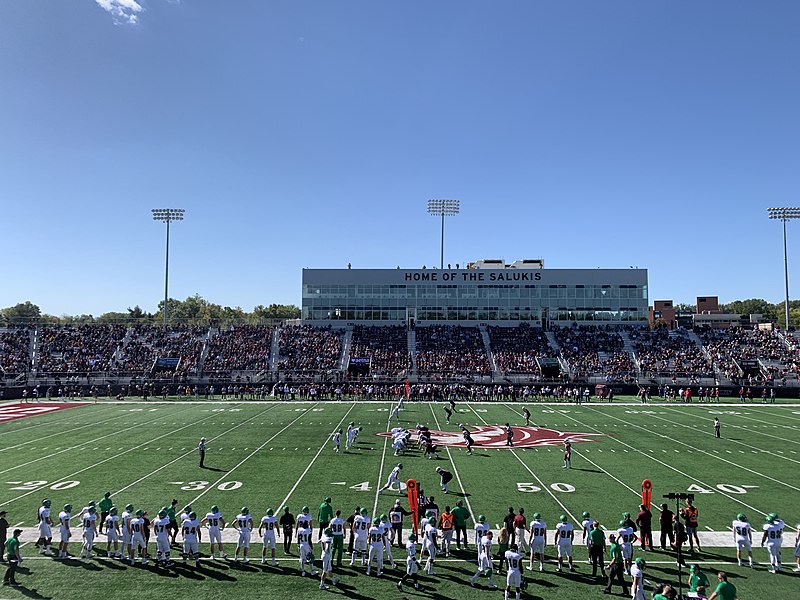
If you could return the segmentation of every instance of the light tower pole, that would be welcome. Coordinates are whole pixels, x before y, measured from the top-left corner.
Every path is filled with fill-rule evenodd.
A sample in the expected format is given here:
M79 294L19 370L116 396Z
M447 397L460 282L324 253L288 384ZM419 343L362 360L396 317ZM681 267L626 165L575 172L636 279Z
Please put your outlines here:
M440 268L443 269L444 259L444 235L445 217L458 215L460 211L460 201L456 199L430 199L427 206L428 214L441 217L441 243Z
M166 209L152 209L153 220L166 223L166 238L165 271L165 289L164 296L163 323L165 330L167 326L168 296L169 264L169 253L170 223L173 221L181 221L184 219L185 209L176 209L168 208Z
M783 221L783 233L785 284L785 327L788 332L790 324L789 293L788 272L787 230L786 224L788 220L800 218L800 208L794 207L778 207L776 208L768 208L768 214L770 219L779 219Z

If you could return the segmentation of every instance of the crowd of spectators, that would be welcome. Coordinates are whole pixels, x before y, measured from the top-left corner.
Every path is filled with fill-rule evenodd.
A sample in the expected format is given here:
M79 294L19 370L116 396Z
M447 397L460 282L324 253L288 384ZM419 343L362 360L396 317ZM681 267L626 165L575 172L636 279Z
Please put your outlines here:
M329 328L321 328L304 325L283 327L279 331L279 369L294 371L328 371L337 369L342 351L342 331Z
M605 375L613 379L621 379L630 376L636 369L630 356L624 350L624 341L617 331L608 326L574 326L567 328L555 328L553 332L560 347L562 355L570 365L573 377L586 377L596 375Z
M387 326L368 326L356 325L353 330L350 357L367 357L371 358L370 367L370 375L392 377L390 378L405 376L409 370L408 338L406 327L397 325Z
M137 325L132 328L129 341L120 352L114 369L121 372L138 373L151 372L157 358L175 358L180 359L174 373L179 374L195 375L198 371L198 366L204 342L209 328L201 326L178 326L167 329L146 325Z
M485 375L490 373L490 367L481 333L478 328L447 325L434 325L416 328L416 352L417 372L421 375L441 374L452 375Z
M241 370L259 371L269 369L272 340L274 328L257 325L240 325L221 330L210 338L203 368L204 375L216 376L229 375L232 371Z
M528 323L524 323L512 328L507 327L489 326L488 330L492 352L497 370L503 373L520 373L541 375L541 371L538 358L555 357L555 353L551 347L544 331L539 328L533 328Z
M124 325L95 324L87 325L46 326L41 329L38 337L36 367L39 374L76 373L91 373L107 371L111 369L114 356L124 337L126 329Z
M798 360L797 349L791 347L791 340L787 343L777 332L768 330L739 328L724 330L706 330L700 332L700 337L711 356L715 367L726 377L733 380L739 379L742 373L738 361L746 361L761 360L765 368L759 375L747 377L751 383L763 383L770 379L784 379L790 374L795 378L800 370L800 364Z
M649 329L641 328L632 330L628 334L634 345L639 366L643 375L651 377L687 377L691 378L708 377L714 377L713 368L709 364L703 351L682 331L669 332L666 328Z
M0 374L12 375L28 373L30 364L30 356L29 352L31 339L29 328L14 328L0 332Z

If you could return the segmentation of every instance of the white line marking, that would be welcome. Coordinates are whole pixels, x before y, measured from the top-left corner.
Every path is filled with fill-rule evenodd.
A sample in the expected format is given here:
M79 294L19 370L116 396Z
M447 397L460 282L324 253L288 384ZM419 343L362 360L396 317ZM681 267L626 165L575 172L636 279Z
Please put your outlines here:
M290 497L299 485L312 466L327 446L331 438L331 434L328 435L323 443L317 453L300 476L297 481L280 504L281 507L286 505ZM356 405L354 402L334 429L335 430L339 428Z
M197 497L192 500L189 504L194 504L209 491L214 488L243 464L263 448L276 437L288 429L303 417L311 408L310 406L305 412L301 412L296 418L291 421L284 427L268 439L261 445L253 451L241 461L216 481L205 488Z
M378 504L385 461L386 450L389 437L384 435L384 441L381 460L379 468L378 479L376 485L376 490L373 508L371 515L372 515L373 519L376 513ZM388 418L385 432L389 432L391 428L391 422ZM389 404L390 408L393 404Z

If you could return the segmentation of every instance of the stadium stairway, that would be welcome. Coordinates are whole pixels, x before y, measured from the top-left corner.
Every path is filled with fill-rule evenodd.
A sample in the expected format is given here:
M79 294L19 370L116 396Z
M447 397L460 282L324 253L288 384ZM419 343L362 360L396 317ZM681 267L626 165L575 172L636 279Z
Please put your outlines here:
M416 333L414 328L409 328L407 331L407 348L411 361L411 375L416 381L417 373L416 346Z
M479 330L481 334L485 352L489 363L490 369L494 378L498 377L502 374L498 371L491 347L490 339L486 325L480 324L479 326Z
M273 332L272 336L270 354L270 364L269 368L270 372L277 372L278 370L280 345L279 344L279 336L280 328L276 327Z
M635 347L626 330L621 330L618 332L623 342L623 351L626 352L635 366L637 378L642 377L641 367L635 352Z
M352 326L348 326L342 339L342 353L339 362L338 369L344 372L347 372L349 364L350 351L352 346L353 328Z

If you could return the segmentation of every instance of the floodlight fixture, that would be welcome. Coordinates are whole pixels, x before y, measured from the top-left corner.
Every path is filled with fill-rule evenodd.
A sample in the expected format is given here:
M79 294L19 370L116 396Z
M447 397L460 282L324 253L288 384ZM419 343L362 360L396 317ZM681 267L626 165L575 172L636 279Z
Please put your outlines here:
M785 286L785 326L787 332L790 325L789 294L788 269L787 232L786 224L788 220L800 218L800 208L796 207L772 207L767 209L769 219L780 219L783 223L784 264Z
M152 216L153 220L166 223L166 241L165 264L165 285L163 315L163 323L165 329L167 327L168 297L169 261L170 222L184 220L185 209L164 208L166 209L152 209Z
M429 199L427 205L428 213L433 216L441 216L441 239L440 262L440 268L443 269L444 265L444 234L445 216L457 216L460 211L460 201L457 199Z

